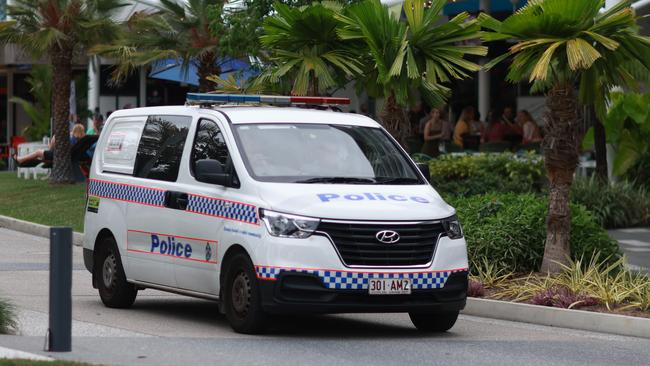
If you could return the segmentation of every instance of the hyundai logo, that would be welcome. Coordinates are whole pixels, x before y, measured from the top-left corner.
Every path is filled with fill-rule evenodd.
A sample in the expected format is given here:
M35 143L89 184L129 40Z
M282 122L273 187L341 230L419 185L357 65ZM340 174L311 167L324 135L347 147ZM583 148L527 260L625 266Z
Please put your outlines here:
M376 233L376 239L380 242L387 244L392 244L397 242L401 239L398 233L394 231L390 230L384 230Z

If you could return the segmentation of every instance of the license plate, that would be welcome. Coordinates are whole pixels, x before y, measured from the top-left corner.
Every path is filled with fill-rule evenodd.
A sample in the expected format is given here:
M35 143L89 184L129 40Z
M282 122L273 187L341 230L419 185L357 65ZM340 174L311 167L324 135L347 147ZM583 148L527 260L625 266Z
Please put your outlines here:
M411 283L410 279L369 279L369 295L388 295L407 294L411 294Z

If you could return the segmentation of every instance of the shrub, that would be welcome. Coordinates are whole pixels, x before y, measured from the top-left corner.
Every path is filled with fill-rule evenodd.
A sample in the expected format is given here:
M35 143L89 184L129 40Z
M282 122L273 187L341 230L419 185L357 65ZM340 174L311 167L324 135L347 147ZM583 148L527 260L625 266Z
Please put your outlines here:
M440 193L446 195L467 196L492 192L513 192L518 193L535 192L541 189L544 173L542 160L538 155L530 154L520 157L510 153L463 155L460 156L446 155L429 161L432 184Z
M650 224L650 196L647 190L628 182L621 182L608 184L604 184L592 178L592 179L577 179L572 187L572 201L582 205L592 212L597 221L604 227L609 229L614 228L629 227Z
M543 256L546 233L545 219L547 212L547 199L531 194L493 194L466 197L454 197L449 200L450 204L455 207L462 223L468 245L468 254L473 262L483 257L490 263L509 271L522 272L538 270ZM609 258L613 261L619 257L618 246L583 206L571 204L572 220L571 252L572 258L591 257L594 252L600 252L603 258Z
M15 316L14 309L11 304L4 300L0 299L0 334L8 334L12 332L12 331L16 329Z

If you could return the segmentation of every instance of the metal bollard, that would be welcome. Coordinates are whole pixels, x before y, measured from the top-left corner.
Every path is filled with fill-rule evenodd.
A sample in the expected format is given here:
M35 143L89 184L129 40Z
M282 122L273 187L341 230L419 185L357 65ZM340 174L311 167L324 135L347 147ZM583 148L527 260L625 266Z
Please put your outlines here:
M50 272L49 307L49 322L47 351L56 352L71 352L71 326L72 300L71 296L72 276L72 229L68 227L58 227L50 229Z

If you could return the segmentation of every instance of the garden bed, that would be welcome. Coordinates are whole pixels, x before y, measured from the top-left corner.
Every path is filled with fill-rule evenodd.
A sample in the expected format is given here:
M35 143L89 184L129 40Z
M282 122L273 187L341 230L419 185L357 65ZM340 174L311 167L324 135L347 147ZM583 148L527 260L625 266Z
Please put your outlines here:
M551 275L535 272L528 274L517 274L497 268L485 260L478 263L472 268L473 273L470 277L469 296L473 297L552 307L647 318L650 318L650 277L645 274L629 271L623 267L624 258L611 263L600 259L596 254L589 262L578 260L565 265L561 273Z

